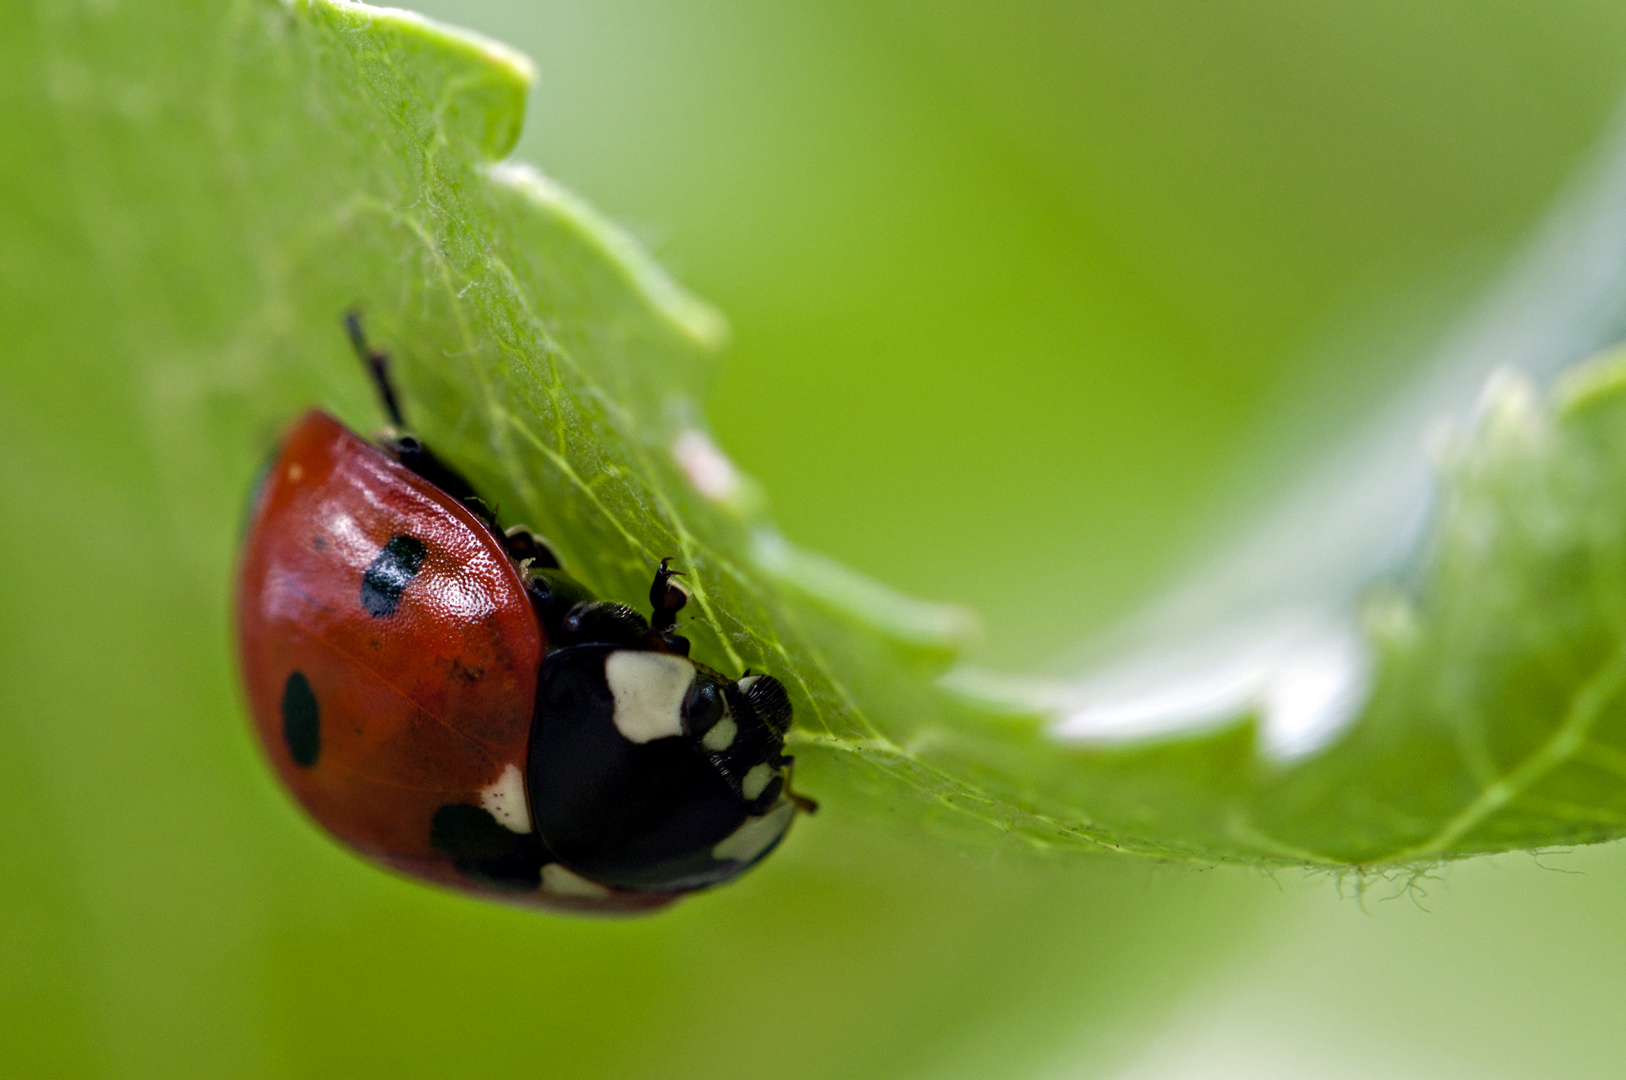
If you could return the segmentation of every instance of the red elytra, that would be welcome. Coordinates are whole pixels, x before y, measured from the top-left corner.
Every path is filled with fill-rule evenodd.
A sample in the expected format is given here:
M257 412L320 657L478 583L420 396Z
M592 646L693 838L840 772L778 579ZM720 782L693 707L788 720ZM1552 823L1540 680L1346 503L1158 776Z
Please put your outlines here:
M495 797L526 817L523 788L538 672L548 645L519 571L496 535L462 504L320 411L309 411L289 430L256 498L240 567L237 596L239 643L247 700L264 749L287 788L326 830L363 855L413 876L512 902L577 911L642 912L671 903L671 895L548 887L525 893L488 889L430 843L435 811L447 805L491 806ZM383 619L364 605L364 579L393 538L416 539L421 561ZM320 713L319 746L290 743L288 698L297 672Z

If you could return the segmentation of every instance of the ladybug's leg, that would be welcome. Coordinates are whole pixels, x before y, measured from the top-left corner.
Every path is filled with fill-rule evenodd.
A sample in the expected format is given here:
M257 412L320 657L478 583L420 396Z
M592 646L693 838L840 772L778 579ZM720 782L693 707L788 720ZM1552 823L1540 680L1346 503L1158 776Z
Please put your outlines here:
M688 603L689 592L671 579L682 574L669 568L671 557L661 559L656 570L649 594L652 610L651 624L645 644L648 649L689 656L691 646L689 639L675 633L677 613Z
M522 526L513 526L507 530L502 539L503 545L509 556L517 562L530 561L530 565L537 569L558 569L562 565L557 555L545 541Z
M441 460L420 440L401 431L405 426L397 393L390 375L390 362L387 354L372 347L366 337L358 311L352 309L345 314L344 322L352 346L369 373L384 409L394 429L383 440L383 449L401 464L462 503L495 533L499 532L496 526L496 514L461 474Z
M640 614L627 606L610 601L595 600L576 603L560 622L560 635L565 644L599 644L633 647L643 646L649 631L648 624Z
M362 326L359 311L352 309L345 314L344 321L346 330L353 348L368 370L390 422L397 428L406 427L399 405L399 400L389 374L389 360L388 355L371 347Z
M681 572L670 569L671 557L662 559L657 567L649 595L652 608L651 628L658 633L666 633L675 627L677 614L688 602L689 594L682 586L672 581L673 577L682 576Z
M496 513L484 500L464 476L433 453L425 443L410 434L383 438L383 449L399 463L460 502L487 526L501 541L502 535L497 526Z
M784 781L781 791L783 797L795 805L798 811L811 815L817 812L819 805L816 800L796 792L793 787L795 757L786 755L782 759L785 769Z

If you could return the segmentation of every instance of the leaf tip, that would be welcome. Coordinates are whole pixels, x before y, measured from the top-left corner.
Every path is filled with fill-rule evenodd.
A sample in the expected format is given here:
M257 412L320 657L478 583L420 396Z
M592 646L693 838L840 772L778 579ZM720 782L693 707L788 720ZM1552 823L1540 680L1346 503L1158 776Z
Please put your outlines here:
M410 10L370 5L353 0L303 0L300 6L319 14L342 31L345 42L374 81L409 87L416 92L415 109L399 99L401 121L424 121L444 135L472 142L487 159L500 159L510 153L520 138L528 93L537 73L529 57L507 45L472 31L446 24Z
M681 287L633 237L584 200L530 164L509 160L490 164L485 173L494 184L517 193L571 227L605 259L647 302L653 310L690 342L708 352L718 350L728 339L728 325L722 314Z

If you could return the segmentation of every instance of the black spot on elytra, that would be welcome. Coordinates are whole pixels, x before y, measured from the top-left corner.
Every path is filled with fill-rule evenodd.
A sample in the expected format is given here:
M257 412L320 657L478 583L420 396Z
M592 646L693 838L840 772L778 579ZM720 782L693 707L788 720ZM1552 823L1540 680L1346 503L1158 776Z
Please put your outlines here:
M503 827L485 808L464 804L448 804L440 807L432 817L430 839L432 847L455 858L481 859L501 859L517 853L522 846L525 837Z
M426 554L425 544L411 535L396 535L386 544L364 573L360 593L361 603L371 616L378 618L389 616L396 608L405 589L419 570Z
M309 768L315 764L320 754L321 746L320 719L318 703L308 680L302 672L294 671L288 677L285 683L281 704L284 740L293 761L301 767Z
M430 840L432 846L450 857L460 874L489 887L506 891L533 891L540 887L540 869L555 859L535 833L517 834L504 827L484 808L464 804L446 804L437 809L431 821Z

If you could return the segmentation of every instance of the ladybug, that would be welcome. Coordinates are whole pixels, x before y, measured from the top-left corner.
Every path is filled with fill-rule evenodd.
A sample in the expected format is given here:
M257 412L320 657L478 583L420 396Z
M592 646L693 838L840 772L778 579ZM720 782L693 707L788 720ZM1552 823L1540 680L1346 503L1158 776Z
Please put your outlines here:
M778 679L748 672L735 680L694 660L675 623L688 598L667 558L653 570L650 620L623 604L598 599L563 570L547 544L523 527L500 529L495 514L459 472L406 432L386 355L371 349L354 312L345 323L392 425L375 445L320 410L308 411L288 430L254 495L236 588L238 645L246 697L264 752L295 799L332 835L367 858L432 883L545 908L595 913L641 913L738 876L774 850L798 813L816 806L790 788L792 759L782 752L793 709Z

